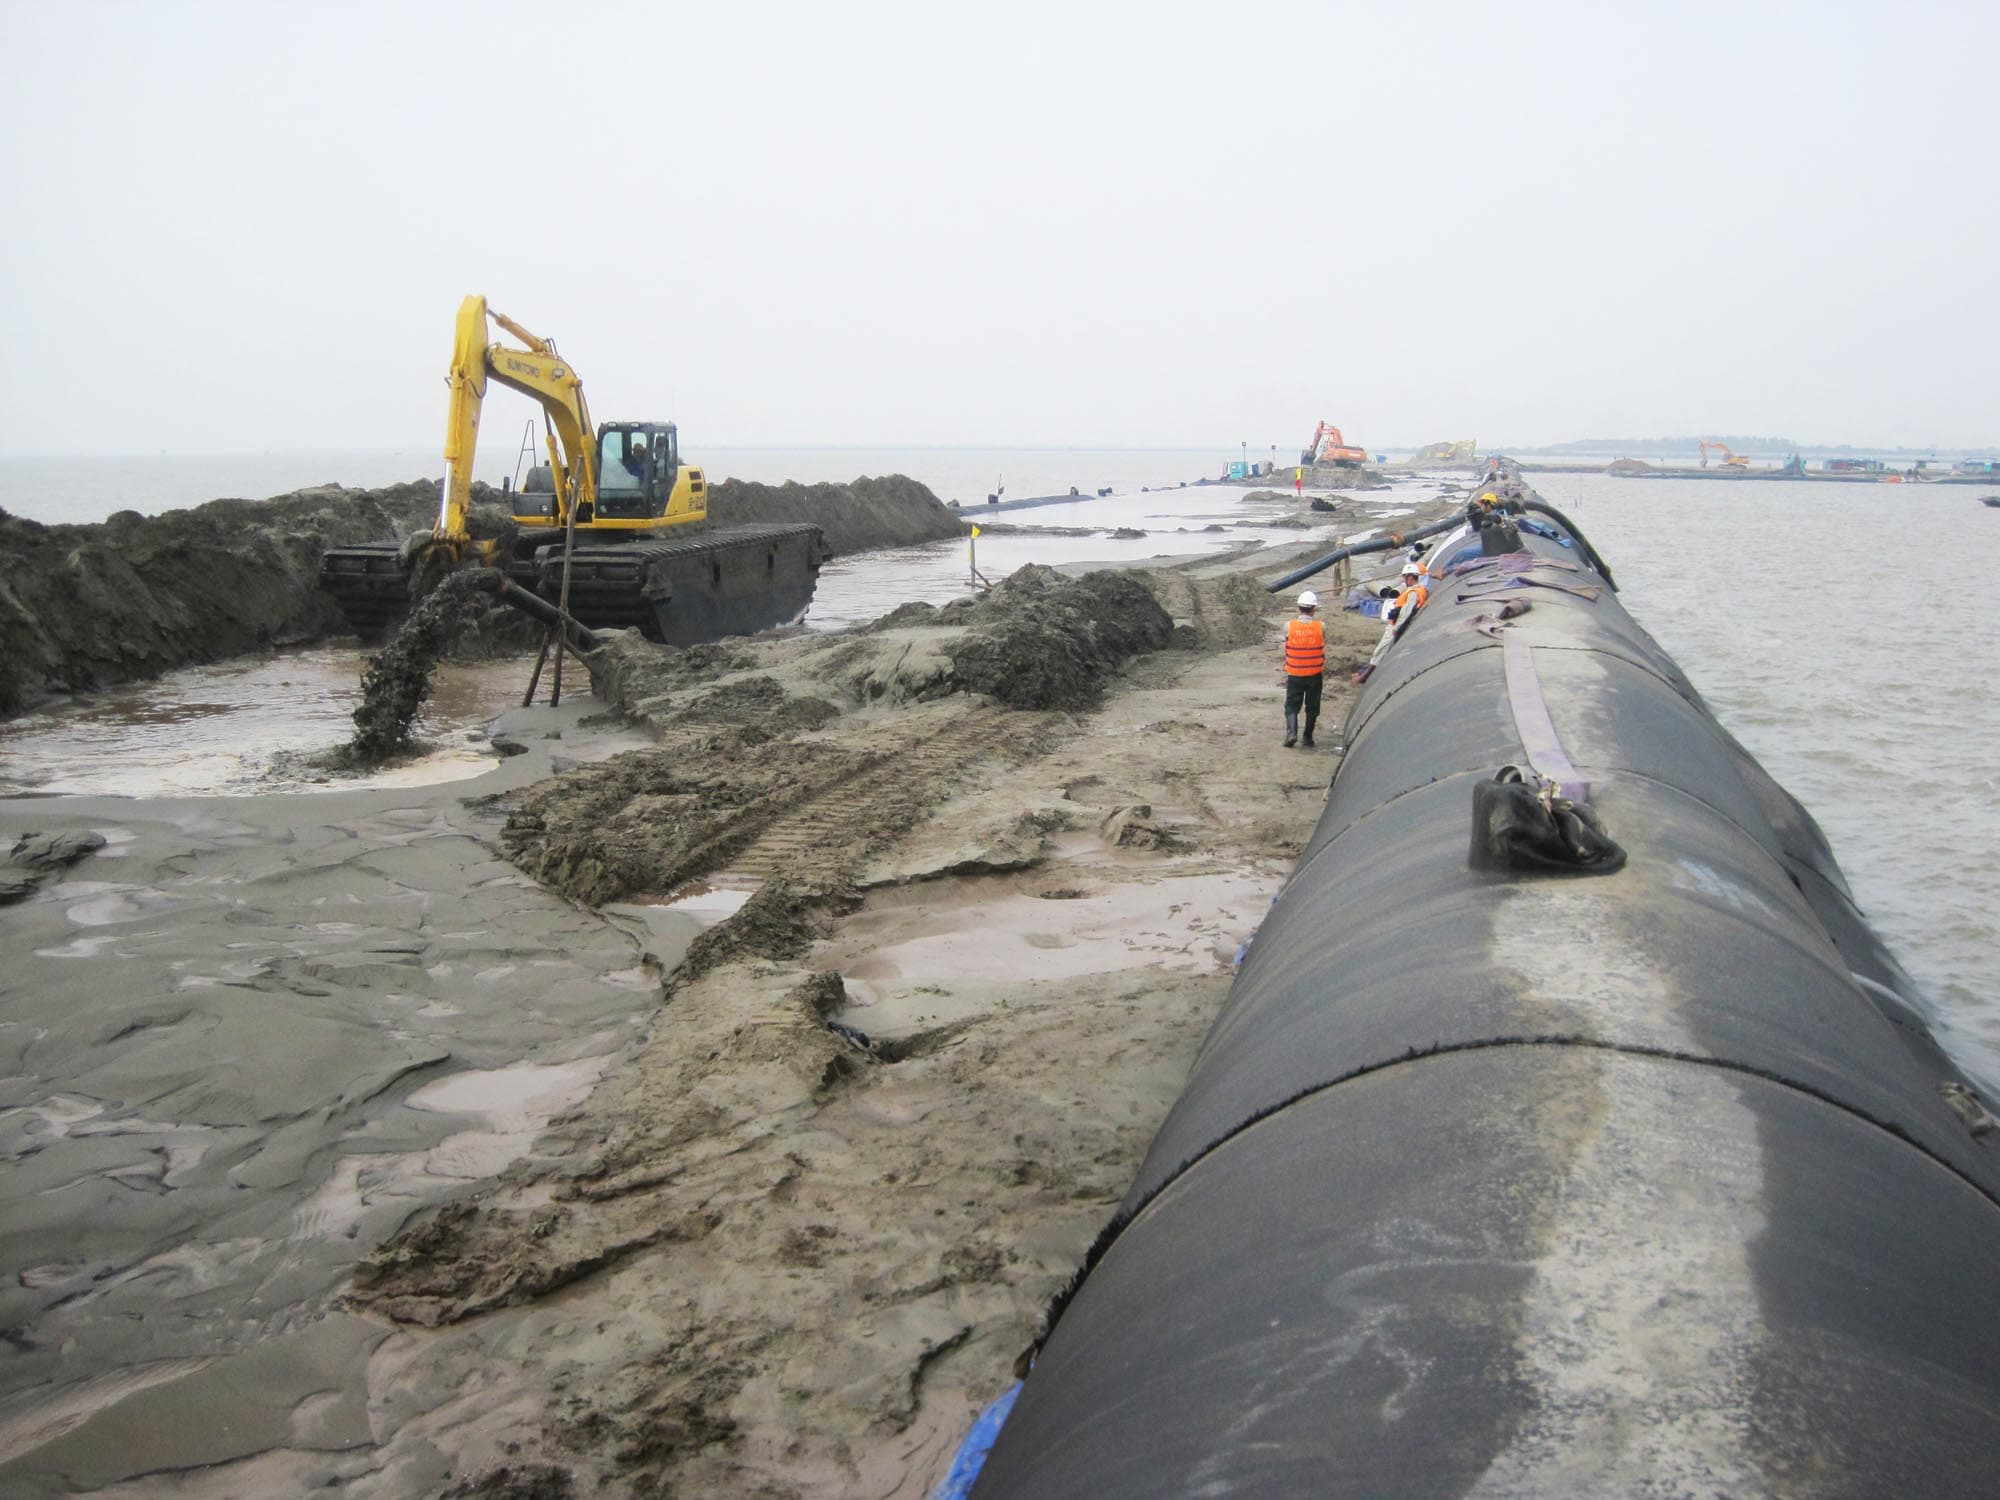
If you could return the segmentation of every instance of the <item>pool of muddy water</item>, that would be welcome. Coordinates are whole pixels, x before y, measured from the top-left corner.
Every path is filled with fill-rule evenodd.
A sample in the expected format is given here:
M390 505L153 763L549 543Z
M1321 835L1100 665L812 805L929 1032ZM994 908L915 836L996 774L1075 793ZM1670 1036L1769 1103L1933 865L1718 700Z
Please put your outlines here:
M353 732L352 714L360 699L359 678L372 652L353 642L199 666L34 711L0 725L0 795L189 795L352 788L356 780L315 771L296 760L342 745ZM484 727L521 700L530 664L525 659L440 667L414 730L430 753L370 776L374 786L416 785L476 775L494 764Z
M849 1002L837 1019L870 1035L891 1038L975 1014L986 1006L985 988L1015 984L1024 979L1071 981L1141 968L1212 974L1230 968L1264 916L1281 882L1279 876L1190 870L1137 881L1093 879L1085 862L1082 886L1052 886L1036 877L974 877L958 882L964 901L946 906L935 890L893 886L870 893L861 910L846 919L839 940L814 954L814 964L839 969Z

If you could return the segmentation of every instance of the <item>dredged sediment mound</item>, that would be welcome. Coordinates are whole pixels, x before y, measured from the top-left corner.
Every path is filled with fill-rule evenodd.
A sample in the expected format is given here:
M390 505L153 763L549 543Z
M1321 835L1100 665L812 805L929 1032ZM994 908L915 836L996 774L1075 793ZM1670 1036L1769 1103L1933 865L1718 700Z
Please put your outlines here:
M348 634L334 601L317 587L319 556L328 547L373 541L400 541L436 519L437 481L421 480L374 491L326 485L264 500L224 499L148 517L127 510L94 525L47 525L0 512L0 717L11 716L51 696L96 690L196 663ZM959 536L963 524L927 487L900 475L845 483L772 486L729 480L711 487L711 519L718 524L758 521L808 521L822 526L836 555ZM498 502L501 493L479 484L473 496L482 506Z
M802 484L795 481L776 486L742 480L725 480L708 486L709 518L715 524L810 522L820 525L834 556L953 538L964 534L964 522L926 486L901 474L876 477L860 477L845 483Z
M51 695L98 689L198 662L314 640L346 630L338 609L316 586L319 556L327 547L405 534L435 515L436 485L416 482L377 490L348 490L331 485L264 500L224 499L148 517L127 510L95 525L47 525L0 512L0 716L12 715Z

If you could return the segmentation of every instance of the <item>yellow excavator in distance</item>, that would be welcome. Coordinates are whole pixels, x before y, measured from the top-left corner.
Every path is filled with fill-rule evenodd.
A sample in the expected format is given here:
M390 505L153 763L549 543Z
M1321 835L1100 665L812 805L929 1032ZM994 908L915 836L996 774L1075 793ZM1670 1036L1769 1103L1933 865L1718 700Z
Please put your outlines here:
M364 639L384 632L411 605L410 564L485 564L552 605L567 596L568 613L586 627L636 626L653 639L683 646L761 630L796 619L809 603L826 551L822 529L807 523L707 526L707 485L701 469L681 463L676 425L670 422L612 422L593 428L581 381L551 341L537 336L474 295L460 305L448 378L450 393L439 514L422 546L379 543L329 549L321 558L320 581ZM469 523L479 418L489 381L526 394L542 407L549 464L533 469L520 490L505 489L514 525L511 536L474 540ZM526 347L488 341L489 319Z
M1701 450L1701 467L1708 468L1708 455L1711 449L1718 451L1723 455L1720 467L1747 470L1750 466L1750 458L1735 453L1724 443L1699 440L1699 446Z

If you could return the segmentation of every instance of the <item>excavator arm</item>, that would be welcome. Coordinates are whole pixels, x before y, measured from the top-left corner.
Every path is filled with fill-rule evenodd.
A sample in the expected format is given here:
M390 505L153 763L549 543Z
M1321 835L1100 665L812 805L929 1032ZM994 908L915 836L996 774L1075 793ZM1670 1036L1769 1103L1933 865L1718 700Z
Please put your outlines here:
M1355 467L1366 462L1366 450L1348 445L1340 429L1333 424L1322 420L1317 424L1312 440L1302 454L1301 463L1308 464L1329 462L1348 467Z
M550 344L488 306L483 296L465 297L458 312L449 381L450 399L445 449L446 471L434 541L455 549L465 544L479 416L489 379L533 398L542 406L550 426L549 451L557 498L556 522L565 522L573 509L594 505L597 486L594 432L579 378ZM486 340L488 318L526 345L524 349Z
M1322 420L1317 423L1311 439L1302 454L1302 462L1309 464L1317 462L1322 453L1322 440L1331 437L1331 447L1339 448L1345 446L1344 439L1338 428Z

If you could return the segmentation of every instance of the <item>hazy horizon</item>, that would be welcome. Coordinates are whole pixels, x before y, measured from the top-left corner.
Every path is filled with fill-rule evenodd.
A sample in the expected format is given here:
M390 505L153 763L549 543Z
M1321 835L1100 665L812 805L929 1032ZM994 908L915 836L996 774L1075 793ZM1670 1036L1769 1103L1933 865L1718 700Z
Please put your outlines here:
M1621 433L1804 433L1802 447L1971 450L2000 443L1983 355L2000 341L1990 267L1999 140L1988 107L2000 7L1968 3L1491 8L1475 5L1014 6L1001 13L899 4L712 8L665 4L353 6L0 2L14 56L66 64L24 67L0 103L5 456L432 450L441 444L452 316L470 291L557 342L582 373L599 419L672 417L693 447L1120 448L1294 454L1323 417L1372 450L1495 433L1522 449ZM504 390L487 401L486 443L513 447L532 404Z
M1203 453L1226 459L1246 448L1251 462L1269 462L1272 444L1232 442L1204 443L982 442L749 442L725 439L695 444L683 435L683 449L693 458L696 448L733 451L810 452L962 451L966 452ZM434 455L442 467L442 445L337 447L322 444L246 449L166 447L123 451L0 451L0 461L36 462L88 458L111 460L234 458L262 455L276 457ZM1479 455L1530 454L1575 449L1582 455L1609 452L1621 444L1635 448L1678 446L1693 450L1698 434L1659 434L1651 436L1558 438L1536 443L1475 443ZM1746 445L1735 433L1704 434L1710 442L1727 441L1741 451L1764 453L1795 449L1809 454L1820 452L1962 454L2000 450L2000 444L1969 445L1832 443L1801 439ZM1367 444L1371 452L1406 455L1441 439L1393 441ZM516 445L497 441L480 445L480 462L508 457ZM1297 461L1285 444L1276 444L1280 466Z

